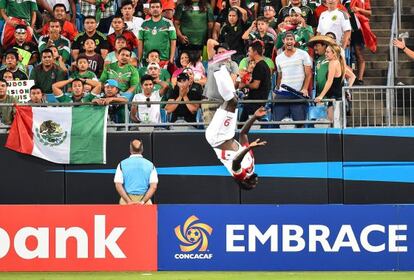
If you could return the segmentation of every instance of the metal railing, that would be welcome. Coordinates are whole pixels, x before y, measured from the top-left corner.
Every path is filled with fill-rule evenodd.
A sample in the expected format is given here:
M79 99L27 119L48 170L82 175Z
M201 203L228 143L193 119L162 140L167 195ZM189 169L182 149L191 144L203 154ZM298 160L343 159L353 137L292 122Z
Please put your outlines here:
M194 127L194 129L201 128L209 124L203 120L195 122L174 122L166 121L159 123L147 123L143 122L139 123L131 123L129 115L131 113L129 109L131 105L144 105L149 106L157 104L220 104L223 102L215 101L202 100L200 101L154 101L130 102L123 104L117 104L120 105L125 106L125 113L124 118L125 122L120 123L108 122L108 128L114 128L111 130L122 131L130 131L138 128L153 127L159 129L168 129L176 127ZM322 125L331 126L332 122L326 119L293 121L286 120L278 121L273 121L273 114L268 114L271 116L265 121L256 121L254 125L258 125L264 128L271 128L275 125L306 125L310 126L317 125ZM253 104L251 103L271 104L271 108L275 103L279 104L300 103L312 103L314 100L296 99L291 100L287 99L280 100L276 99L277 100L240 100L238 104ZM41 103L35 104L27 103L17 104L20 106L34 106L39 107L44 106L63 107L72 106L91 105L100 106L93 103ZM2 124L0 120L0 132L5 132L11 126ZM323 102L333 102L336 107L335 99L324 99ZM6 106L15 106L12 104L8 104L0 103L0 108ZM238 126L244 124L244 122L238 122Z
M350 91L353 99L349 102L351 109L347 117L342 120L344 120L343 127L384 127L407 126L414 126L414 86L365 86L363 87L343 87L343 94L344 96L346 91ZM346 112L346 108L344 103L342 110L345 115Z

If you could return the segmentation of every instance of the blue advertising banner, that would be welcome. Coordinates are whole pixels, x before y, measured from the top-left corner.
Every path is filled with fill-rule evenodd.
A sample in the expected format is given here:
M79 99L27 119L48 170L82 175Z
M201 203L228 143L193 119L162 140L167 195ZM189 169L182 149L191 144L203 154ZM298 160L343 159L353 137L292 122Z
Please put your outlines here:
M414 270L413 232L414 222L414 205L395 205L158 205L158 270Z

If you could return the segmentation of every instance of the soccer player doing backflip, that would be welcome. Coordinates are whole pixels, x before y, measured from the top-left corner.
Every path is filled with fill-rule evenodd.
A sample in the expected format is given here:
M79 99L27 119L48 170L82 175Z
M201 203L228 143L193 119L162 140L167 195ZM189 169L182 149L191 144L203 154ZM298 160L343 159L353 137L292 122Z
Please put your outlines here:
M212 147L216 153L218 158L231 174L241 188L248 190L255 188L258 182L258 175L254 173L255 165L254 155L252 149L257 147L266 145L266 141L261 141L258 139L253 142L249 143L247 135L254 121L261 118L266 115L267 111L264 107L259 108L241 129L238 142L234 137L237 123L237 106L238 100L235 94L234 84L229 73L224 65L219 66L220 61L231 55L231 51L223 54L215 55L213 59L210 63L215 66L216 69L210 78L214 78L217 86L217 92L208 90L207 94L210 99L223 100L221 107L217 109L211 122L206 130L205 136L208 142Z

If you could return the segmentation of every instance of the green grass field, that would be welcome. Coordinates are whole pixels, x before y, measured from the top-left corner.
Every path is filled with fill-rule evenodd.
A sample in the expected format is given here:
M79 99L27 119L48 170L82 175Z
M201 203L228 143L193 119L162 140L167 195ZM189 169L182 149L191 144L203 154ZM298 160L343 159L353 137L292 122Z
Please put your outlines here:
M60 272L34 272L26 273L0 272L0 280L67 280L71 279L82 280L130 280L135 279L157 280L161 279L172 280L260 280L314 280L318 279L325 280L346 280L350 279L355 280L410 280L414 279L414 272L150 272L146 273L140 272L68 272L64 273Z

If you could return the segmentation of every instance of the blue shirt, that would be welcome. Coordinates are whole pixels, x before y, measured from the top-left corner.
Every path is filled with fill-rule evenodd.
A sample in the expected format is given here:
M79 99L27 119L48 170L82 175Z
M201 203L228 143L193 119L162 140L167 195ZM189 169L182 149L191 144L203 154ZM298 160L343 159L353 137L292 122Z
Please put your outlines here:
M122 161L118 165L115 175L114 180L115 183L122 183L127 194L140 195L144 195L147 191L151 183L158 183L158 179L157 174L155 167L152 162L144 158L139 154L132 154L130 157Z

